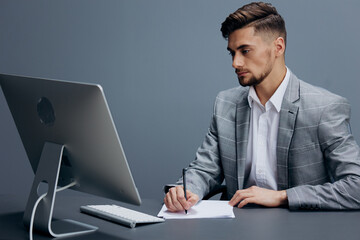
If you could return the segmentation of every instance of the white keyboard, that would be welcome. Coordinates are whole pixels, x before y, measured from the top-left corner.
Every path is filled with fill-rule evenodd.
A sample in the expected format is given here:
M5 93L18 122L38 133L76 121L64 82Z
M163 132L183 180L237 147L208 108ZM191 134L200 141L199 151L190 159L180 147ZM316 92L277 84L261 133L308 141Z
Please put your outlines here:
M88 205L79 207L82 212L98 217L118 223L122 224L129 227L134 228L137 224L165 222L164 218L159 218L151 215L140 212L126 208L115 205Z

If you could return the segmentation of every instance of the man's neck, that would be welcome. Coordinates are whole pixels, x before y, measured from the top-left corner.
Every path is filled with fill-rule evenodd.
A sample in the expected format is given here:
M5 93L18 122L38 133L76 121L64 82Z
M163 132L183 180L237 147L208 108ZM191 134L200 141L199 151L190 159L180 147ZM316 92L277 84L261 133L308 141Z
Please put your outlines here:
M261 104L265 106L266 102L268 101L278 88L285 77L287 69L286 68L285 64L282 64L284 65L278 67L274 67L270 74L258 85L254 86L255 89L258 97L261 103Z

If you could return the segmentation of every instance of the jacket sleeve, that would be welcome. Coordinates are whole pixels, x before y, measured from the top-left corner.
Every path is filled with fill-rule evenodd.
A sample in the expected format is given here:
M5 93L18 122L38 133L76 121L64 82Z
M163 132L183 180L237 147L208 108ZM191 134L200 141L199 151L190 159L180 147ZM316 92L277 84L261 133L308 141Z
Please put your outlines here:
M191 191L199 196L199 199L201 199L210 192L218 187L222 184L224 178L223 173L218 147L218 135L216 119L215 115L216 111L217 101L216 99L214 106L214 112L212 117L210 126L203 142L201 146L197 149L195 160L191 162L188 169L186 173L187 179L187 188ZM180 178L177 184L182 184L182 178Z
M359 147L354 139L350 129L350 105L345 98L337 98L337 100L329 104L323 111L318 126L318 135L319 141L323 155L324 163L327 168L331 181L322 185L304 185L291 188L287 190L289 208L293 210L298 209L330 209L334 210L339 209L360 209L360 154Z

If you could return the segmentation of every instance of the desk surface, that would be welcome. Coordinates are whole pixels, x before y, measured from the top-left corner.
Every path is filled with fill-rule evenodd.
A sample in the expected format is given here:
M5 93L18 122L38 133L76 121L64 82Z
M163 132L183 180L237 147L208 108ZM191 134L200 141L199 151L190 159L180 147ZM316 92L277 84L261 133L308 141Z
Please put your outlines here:
M279 208L256 208L234 209L236 219L204 219L182 220L167 220L163 223L144 225L132 229L81 213L78 207L88 204L117 204L153 215L157 214L162 205L161 200L145 199L140 207L130 205L81 193L72 191L58 195L54 213L56 219L69 218L99 227L98 231L94 233L66 239L150 239L169 239L173 240L196 239L236 239L259 240L263 239L274 240L284 239L288 240L295 239L317 240L322 239L330 240L335 239L360 239L360 211L329 211L313 212L307 211L295 212ZM12 195L0 195L0 239L28 239L28 233L22 223L22 217L26 202L23 197ZM35 235L33 239L50 239L44 236Z

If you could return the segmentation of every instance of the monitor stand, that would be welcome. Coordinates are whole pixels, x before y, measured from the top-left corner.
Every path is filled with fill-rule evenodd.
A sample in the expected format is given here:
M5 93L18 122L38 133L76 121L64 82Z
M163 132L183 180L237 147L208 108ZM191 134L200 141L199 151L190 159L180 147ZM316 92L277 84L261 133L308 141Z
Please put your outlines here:
M67 219L61 220L56 220L52 221L53 210L56 194L56 190L58 182L62 158L63 157L64 145L47 142L44 145L40 159L26 207L23 219L25 226L29 227L30 225L32 212L36 202L39 198L38 191L39 185L44 182L48 184L48 189L47 194L39 203L36 210L34 220L34 230L44 233L53 237L66 237L93 232L99 228L90 225Z

